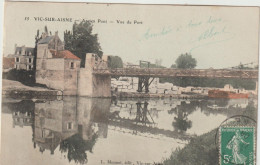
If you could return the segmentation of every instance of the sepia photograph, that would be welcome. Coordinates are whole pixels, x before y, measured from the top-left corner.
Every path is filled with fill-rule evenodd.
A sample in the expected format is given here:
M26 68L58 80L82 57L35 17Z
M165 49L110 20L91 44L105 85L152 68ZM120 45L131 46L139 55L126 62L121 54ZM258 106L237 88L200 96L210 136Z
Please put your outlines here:
M130 165L256 165L258 110L259 32L260 7L230 6L216 6L131 4L52 2L17 2L5 1L4 9L2 68L1 143L0 161L2 165Z

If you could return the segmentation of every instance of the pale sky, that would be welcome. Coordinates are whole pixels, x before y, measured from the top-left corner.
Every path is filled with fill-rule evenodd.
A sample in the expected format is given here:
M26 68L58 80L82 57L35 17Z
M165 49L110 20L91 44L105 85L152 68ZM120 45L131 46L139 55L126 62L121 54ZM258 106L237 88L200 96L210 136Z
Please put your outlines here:
M258 62L258 42L259 20L259 9L255 7L217 7L201 6L145 5L131 5L115 4L111 5L101 4L71 3L45 3L37 2L33 3L21 2L8 2L5 9L4 42L4 56L14 53L14 44L34 47L34 39L37 29L44 30L44 26L47 25L49 31L59 31L59 35L62 41L64 30L71 30L74 21L84 19L91 20L95 20L94 27L94 33L98 34L100 43L104 54L120 56L124 62L129 62L137 64L142 60L153 62L157 59L161 59L164 66L168 67L175 62L178 56L182 53L190 52L193 57L197 59L197 68L224 68L237 65L241 63ZM71 18L73 22L47 21L37 21L37 17L48 18ZM103 21L107 19L107 23L98 23L99 19ZM117 20L124 21L124 24L117 23ZM141 24L134 24L135 20L143 23ZM27 22L24 17L30 17ZM133 23L127 24L128 20Z

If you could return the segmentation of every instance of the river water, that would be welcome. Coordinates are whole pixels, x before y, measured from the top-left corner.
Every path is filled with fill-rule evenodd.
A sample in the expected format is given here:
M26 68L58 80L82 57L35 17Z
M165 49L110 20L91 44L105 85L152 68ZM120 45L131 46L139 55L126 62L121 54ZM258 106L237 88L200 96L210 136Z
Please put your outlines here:
M102 164L129 164L134 165L145 164L152 164L155 162L161 162L166 158L177 148L183 148L194 135L201 135L210 131L219 126L226 118L243 113L249 104L256 106L256 100L240 99L216 99L203 99L199 100L181 99L132 99L118 100L77 97L63 97L65 98L40 100L22 100L7 98L3 98L2 103L2 115L1 164L23 165L46 164L54 165L79 164L97 165Z

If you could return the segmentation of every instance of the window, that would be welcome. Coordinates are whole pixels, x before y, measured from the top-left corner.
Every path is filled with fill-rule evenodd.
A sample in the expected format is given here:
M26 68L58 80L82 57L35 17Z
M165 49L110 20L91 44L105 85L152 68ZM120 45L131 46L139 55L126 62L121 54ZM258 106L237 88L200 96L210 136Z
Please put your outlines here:
M30 63L32 63L32 58L29 58L28 61Z
M26 65L27 70L31 70L32 69L32 65Z
M19 114L19 112L14 112L14 116L18 116Z
M68 122L70 123L67 123L67 129L69 130L73 129L73 125L72 122Z
M45 137L45 133L43 129L42 132L42 136L40 137L44 138Z
M15 64L15 69L19 69L19 65Z
M72 62L71 61L70 66L71 69L75 68L75 66L74 62Z
M20 61L19 57L16 57L16 62L20 62Z

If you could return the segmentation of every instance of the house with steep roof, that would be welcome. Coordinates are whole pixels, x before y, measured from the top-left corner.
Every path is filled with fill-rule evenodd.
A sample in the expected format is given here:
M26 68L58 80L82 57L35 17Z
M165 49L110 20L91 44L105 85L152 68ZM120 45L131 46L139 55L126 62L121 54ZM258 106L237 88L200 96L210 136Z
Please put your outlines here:
M55 35L50 36L44 33L41 40L37 44L37 48L36 71L36 83L45 84L47 87L62 91L64 95L77 95L77 88L78 70L80 67L80 63L81 59L76 56L68 50L64 50L64 44L60 39L56 31Z
M34 48L32 47L26 47L25 45L18 47L15 43L15 47L14 54L9 54L7 58L14 59L14 64L12 68L21 69L28 70L32 70L34 66L33 67L33 62L35 57Z

